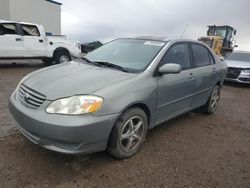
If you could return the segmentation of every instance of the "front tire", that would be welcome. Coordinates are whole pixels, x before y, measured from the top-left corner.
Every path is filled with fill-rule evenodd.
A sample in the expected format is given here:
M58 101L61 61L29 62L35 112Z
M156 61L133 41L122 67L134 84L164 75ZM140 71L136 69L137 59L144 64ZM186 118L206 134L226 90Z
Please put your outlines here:
M64 62L69 62L71 59L69 52L65 51L56 51L54 55L55 63L57 64L66 63Z
M205 106L204 105L204 109L203 109L205 113L209 114L213 114L216 110L218 106L218 104L220 97L220 88L217 84L213 89Z
M117 158L122 159L128 158L132 156L137 153L137 151L141 148L146 136L148 127L148 121L147 117L145 113L142 109L138 108L131 108L123 113L118 120L115 125L111 133L111 134L108 145L108 153Z

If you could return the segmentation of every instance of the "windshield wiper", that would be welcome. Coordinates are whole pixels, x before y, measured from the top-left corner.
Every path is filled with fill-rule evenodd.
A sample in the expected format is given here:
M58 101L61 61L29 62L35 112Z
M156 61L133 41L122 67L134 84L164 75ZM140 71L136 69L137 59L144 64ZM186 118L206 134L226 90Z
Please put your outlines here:
M100 65L108 67L113 68L120 70L124 72L128 72L128 70L127 70L121 66L117 65L107 62L97 61L93 61L96 63Z
M92 61L85 57L81 57L83 58L79 58L81 59L88 63L90 63L100 67L104 67L102 66L113 68L120 70L124 72L128 72L126 69L118 65L113 64L108 62L100 61Z
M93 64L100 67L103 65L100 65L100 64L90 60L89 59L85 57L81 57L80 59L81 59L88 63Z

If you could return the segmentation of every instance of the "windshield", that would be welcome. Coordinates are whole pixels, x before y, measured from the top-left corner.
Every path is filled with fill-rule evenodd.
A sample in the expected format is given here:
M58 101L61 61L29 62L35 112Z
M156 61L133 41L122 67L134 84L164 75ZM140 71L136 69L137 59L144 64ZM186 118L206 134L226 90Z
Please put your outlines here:
M216 28L211 28L209 31L209 36L219 36L223 38L227 37L226 36L226 30L227 29L218 27Z
M230 60L243 61L249 62L250 64L250 53L233 53L226 59Z
M137 39L117 39L101 47L86 55L85 57L91 61L96 62L106 62L111 63L115 65L117 65L126 69L129 71L139 72L145 70L147 67L159 52L165 44L164 42L152 41Z
M215 28L215 34L216 36L220 36L224 38L225 38L226 32L226 30L225 29L221 29L217 28L216 30Z

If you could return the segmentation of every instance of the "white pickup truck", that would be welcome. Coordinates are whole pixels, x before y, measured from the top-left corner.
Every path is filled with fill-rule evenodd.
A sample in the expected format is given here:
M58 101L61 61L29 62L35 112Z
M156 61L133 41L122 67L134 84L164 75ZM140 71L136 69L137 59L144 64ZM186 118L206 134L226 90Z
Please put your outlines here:
M1 21L0 19L0 59L40 59L48 64L58 63L62 63L71 60L71 57L79 57L81 52L81 47L79 43L70 41L64 36L46 36L44 28L42 25L21 22Z

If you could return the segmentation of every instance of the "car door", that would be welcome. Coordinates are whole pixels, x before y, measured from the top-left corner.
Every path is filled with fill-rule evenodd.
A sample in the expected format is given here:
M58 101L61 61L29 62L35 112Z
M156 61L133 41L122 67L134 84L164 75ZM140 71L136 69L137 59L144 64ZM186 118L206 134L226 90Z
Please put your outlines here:
M23 45L26 53L26 57L44 57L46 54L46 42L39 31L36 25L22 24L21 23L21 27L23 35Z
M213 57L210 51L203 44L195 43L191 43L191 49L192 53L194 70L193 72L195 80L195 91L192 103L192 108L196 108L197 107L205 104L211 91L215 84L216 70L215 62Z
M0 23L0 58L2 58L7 57L5 58L12 57L23 57L24 50L23 48L22 37L19 33L17 27L18 26L14 23Z
M158 83L157 104L157 118L156 122L159 123L178 115L189 110L191 106L192 99L192 95L194 91L194 82L193 71L191 65L190 51L187 43L182 42L180 43L176 43L170 47L170 48L163 57L160 63L159 67L165 64L170 63L180 64L182 69L180 73L176 74L166 74L158 76Z

